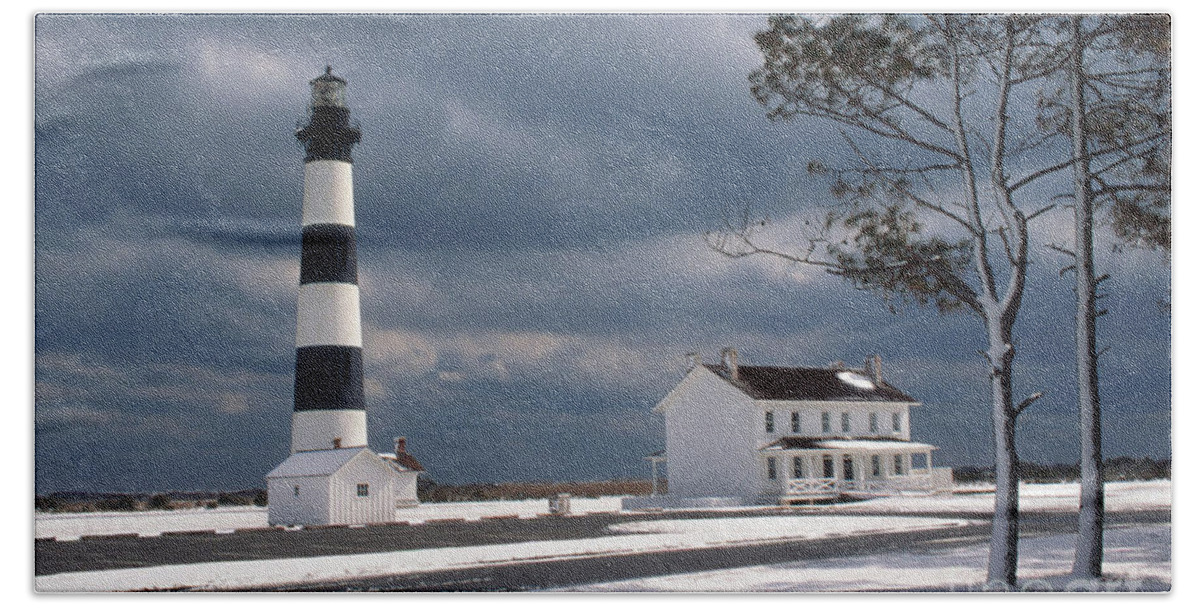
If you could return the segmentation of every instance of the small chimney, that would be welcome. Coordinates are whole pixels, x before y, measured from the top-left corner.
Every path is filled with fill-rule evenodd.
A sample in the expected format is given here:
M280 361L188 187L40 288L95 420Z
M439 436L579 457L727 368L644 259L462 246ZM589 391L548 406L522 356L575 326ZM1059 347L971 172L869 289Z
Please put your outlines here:
M841 370L845 368L845 363L840 360L832 362L831 361L830 368L836 370Z
M882 360L880 354L876 354L868 360L868 369L876 384L880 386L883 382L882 369Z
M406 437L396 437L394 441L395 441L395 452L398 458L401 455L406 453Z
M731 347L725 347L721 352L722 363L727 371L731 380L739 380L738 365L738 354L735 348Z
M334 449L340 449L341 447L341 443L342 439L340 437L336 437L332 439L332 444Z
M695 352L690 352L684 356L686 371L689 372L693 369L701 365L701 358L699 354Z

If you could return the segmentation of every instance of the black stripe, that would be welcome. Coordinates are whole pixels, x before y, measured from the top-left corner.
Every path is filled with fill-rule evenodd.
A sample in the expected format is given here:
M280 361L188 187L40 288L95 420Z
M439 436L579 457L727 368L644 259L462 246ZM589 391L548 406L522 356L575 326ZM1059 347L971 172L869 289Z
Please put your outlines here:
M296 137L305 144L307 155L304 162L319 160L338 160L352 163L351 150L354 144L360 141L360 131L349 124L349 109L330 106L318 106L313 109L308 125L296 133Z
M354 227L338 224L315 224L303 227L302 238L301 284L320 282L336 282L357 284L357 266Z
M360 347L323 345L297 348L294 393L294 411L327 410L364 410L362 362L362 351Z

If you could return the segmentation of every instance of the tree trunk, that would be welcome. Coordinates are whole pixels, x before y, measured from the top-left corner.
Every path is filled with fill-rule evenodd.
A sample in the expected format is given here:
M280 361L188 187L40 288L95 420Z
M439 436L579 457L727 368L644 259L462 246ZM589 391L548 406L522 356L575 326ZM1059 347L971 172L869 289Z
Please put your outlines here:
M1016 586L1017 549L1019 520L1018 501L1018 460L1015 442L1015 423L1016 415L1012 403L1012 363L1011 331L989 329L991 346L988 355L992 368L991 373L996 489L989 555L987 580L989 585L1009 589Z
M1077 578L1100 578L1102 570L1103 544L1104 495L1101 443L1101 420L1096 351L1096 286L1093 250L1093 204L1090 187L1090 163L1086 160L1087 142L1084 88L1083 45L1080 16L1074 16L1072 21L1071 76L1072 128L1073 155L1078 161L1073 165L1075 222L1076 328L1076 357L1081 458L1080 463L1081 486L1079 519L1073 575Z

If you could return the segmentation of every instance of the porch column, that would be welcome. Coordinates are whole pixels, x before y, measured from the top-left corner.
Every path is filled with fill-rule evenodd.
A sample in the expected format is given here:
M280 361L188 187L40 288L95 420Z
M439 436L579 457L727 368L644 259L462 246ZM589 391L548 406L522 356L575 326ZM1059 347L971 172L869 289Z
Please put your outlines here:
M926 474L931 476L932 472L932 451L930 450L925 453Z

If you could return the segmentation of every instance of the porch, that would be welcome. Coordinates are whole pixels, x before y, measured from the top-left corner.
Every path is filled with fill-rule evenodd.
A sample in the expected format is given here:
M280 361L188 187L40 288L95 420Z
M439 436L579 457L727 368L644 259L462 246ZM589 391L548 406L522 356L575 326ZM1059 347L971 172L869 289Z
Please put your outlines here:
M777 441L761 450L765 472L764 495L777 495L780 502L830 500L842 498L865 498L913 492L928 493L952 489L952 480L950 468L932 466L932 452L935 446L904 441L885 441L870 439L818 439L799 441Z

